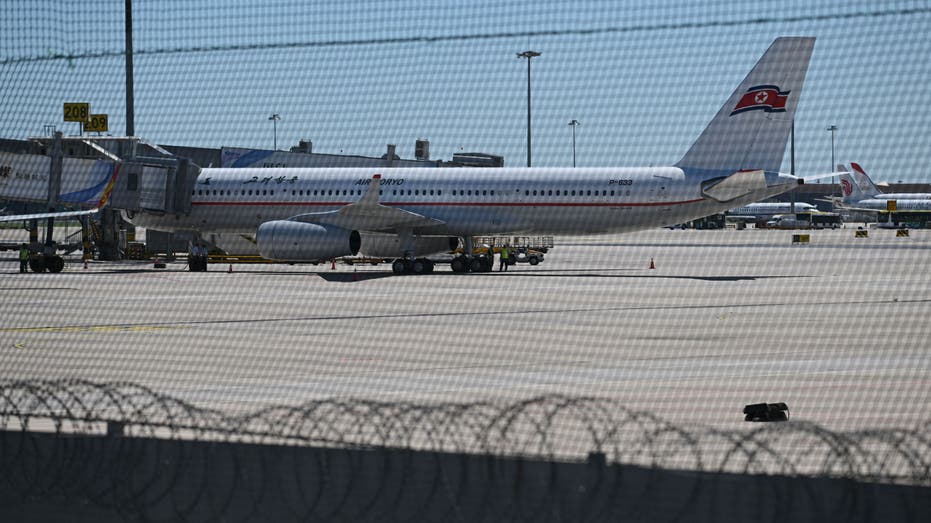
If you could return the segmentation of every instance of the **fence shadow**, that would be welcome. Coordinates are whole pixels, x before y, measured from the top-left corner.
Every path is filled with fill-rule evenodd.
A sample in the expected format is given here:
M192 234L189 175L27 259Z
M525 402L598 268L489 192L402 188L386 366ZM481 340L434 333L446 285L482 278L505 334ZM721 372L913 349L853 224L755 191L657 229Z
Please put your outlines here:
M330 448L97 435L69 435L43 432L1 431L0 436L4 472L0 496L0 521L251 521L683 521L706 522L737 521L931 521L931 488L873 483L840 478L757 475L670 470L608 463L600 453L579 464L517 457L462 454L387 448Z

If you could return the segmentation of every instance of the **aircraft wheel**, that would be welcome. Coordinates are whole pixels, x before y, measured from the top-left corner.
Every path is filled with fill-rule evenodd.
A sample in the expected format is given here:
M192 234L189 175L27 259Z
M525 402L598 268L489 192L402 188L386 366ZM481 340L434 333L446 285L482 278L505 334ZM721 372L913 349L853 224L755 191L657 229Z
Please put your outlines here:
M407 260L401 259L395 259L392 264L392 270L395 274L400 275L404 274L408 272L408 265Z
M416 259L411 265L411 272L418 275L426 273L426 267L424 261L421 259Z
M44 258L40 257L34 257L29 260L29 266L33 273L40 273L45 272L46 266Z
M471 261L469 267L472 272L484 272L486 264L483 258L475 257Z
M434 272L435 265L432 261L428 259L424 259L425 273L429 274Z
M469 268L466 261L463 257L455 257L451 262L451 268L453 272L459 273L463 272L467 272Z
M47 270L51 273L60 273L64 268L64 259L57 255L46 258L46 264Z

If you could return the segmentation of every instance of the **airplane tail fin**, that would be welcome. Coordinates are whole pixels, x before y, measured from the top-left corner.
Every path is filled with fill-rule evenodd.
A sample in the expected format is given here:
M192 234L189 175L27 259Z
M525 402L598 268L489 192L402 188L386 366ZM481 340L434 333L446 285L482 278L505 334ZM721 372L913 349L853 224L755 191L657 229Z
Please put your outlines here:
M842 202L848 204L871 198L880 193L862 168L856 163L851 163L851 169L847 172L840 174L840 184L842 195ZM838 165L838 169L845 170L842 165Z
M842 164L838 164L836 167L841 174L839 176L839 182L841 193L842 202L846 204L861 200L865 198L865 194L861 191L854 178L851 170L849 170Z
M815 42L815 37L781 37L776 39L733 93L688 151L676 165L683 168L720 171L759 170L778 172L781 165L790 131Z
M865 172L861 166L857 163L853 162L851 165L852 173L855 184L862 194L863 198L869 198L875 196L881 192L875 185L869 176Z

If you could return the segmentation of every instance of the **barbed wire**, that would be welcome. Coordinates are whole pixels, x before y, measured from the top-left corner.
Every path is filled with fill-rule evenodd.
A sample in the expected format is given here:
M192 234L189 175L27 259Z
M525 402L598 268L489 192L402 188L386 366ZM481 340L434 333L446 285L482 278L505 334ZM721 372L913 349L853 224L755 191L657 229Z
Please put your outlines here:
M541 396L516 402L431 403L385 402L361 399L324 399L291 406L274 406L243 415L227 415L220 411L199 407L138 384L121 382L101 383L79 380L0 382L0 425L27 430L40 419L50 423L56 432L85 433L100 432L102 423L118 423L125 435L263 443L309 444L348 447L393 447L448 452L559 459L583 458L590 453L604 453L609 461L720 472L814 474L931 485L931 441L929 431L931 420L910 429L877 429L854 432L834 432L808 422L756 425L751 430L727 431L701 427L682 428L647 412L631 410L616 400L595 397Z
M678 426L646 412L632 410L612 399L550 395L514 402L422 403L340 399L316 400L293 406L274 406L239 416L199 407L138 384L32 380L0 382L0 471L0 507L52 494L80 500L134 518L150 520L201 519L238 519L270 505L286 511L288 519L424 519L425 514L456 520L493 519L552 519L552 514L586 514L582 519L602 519L622 509L657 521L686 513L708 488L708 478L745 477L767 493L769 503L785 503L786 489L765 483L767 477L840 479L843 486L861 482L904 486L908 488L931 486L931 421L906 429L835 432L807 422L756 424L743 431ZM678 500L658 514L640 497L674 481ZM691 472L696 475L662 476L668 470ZM817 492L805 491L810 503L821 498Z

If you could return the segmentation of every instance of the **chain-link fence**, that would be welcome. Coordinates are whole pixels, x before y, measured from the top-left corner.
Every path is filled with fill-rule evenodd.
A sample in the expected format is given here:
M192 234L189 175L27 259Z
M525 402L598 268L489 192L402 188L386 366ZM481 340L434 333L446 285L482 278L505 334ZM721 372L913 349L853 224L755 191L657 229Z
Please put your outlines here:
M526 49L543 53L533 60L533 157L536 166L571 166L575 130L579 166L667 165L676 161L772 40L782 35L812 35L818 39L796 122L798 170L810 174L833 169L828 125L836 125L836 160L863 162L882 178L911 179L913 166L926 164L928 119L922 86L931 75L928 34L931 6L927 1L766 3L662 1L647 5L597 1L461 5L404 1L356 4L315 2L134 2L133 22L135 133L155 143L207 147L288 148L302 139L312 140L315 152L380 156L391 142L402 158L413 158L416 139L430 138L433 158L448 159L456 152L480 151L504 156L509 166L523 165L526 131L526 61L514 58ZM17 139L45 134L53 127L77 135L78 123L62 121L63 102L88 102L92 112L109 114L109 133L123 135L126 125L124 2L48 2L31 0L0 5L0 137Z

